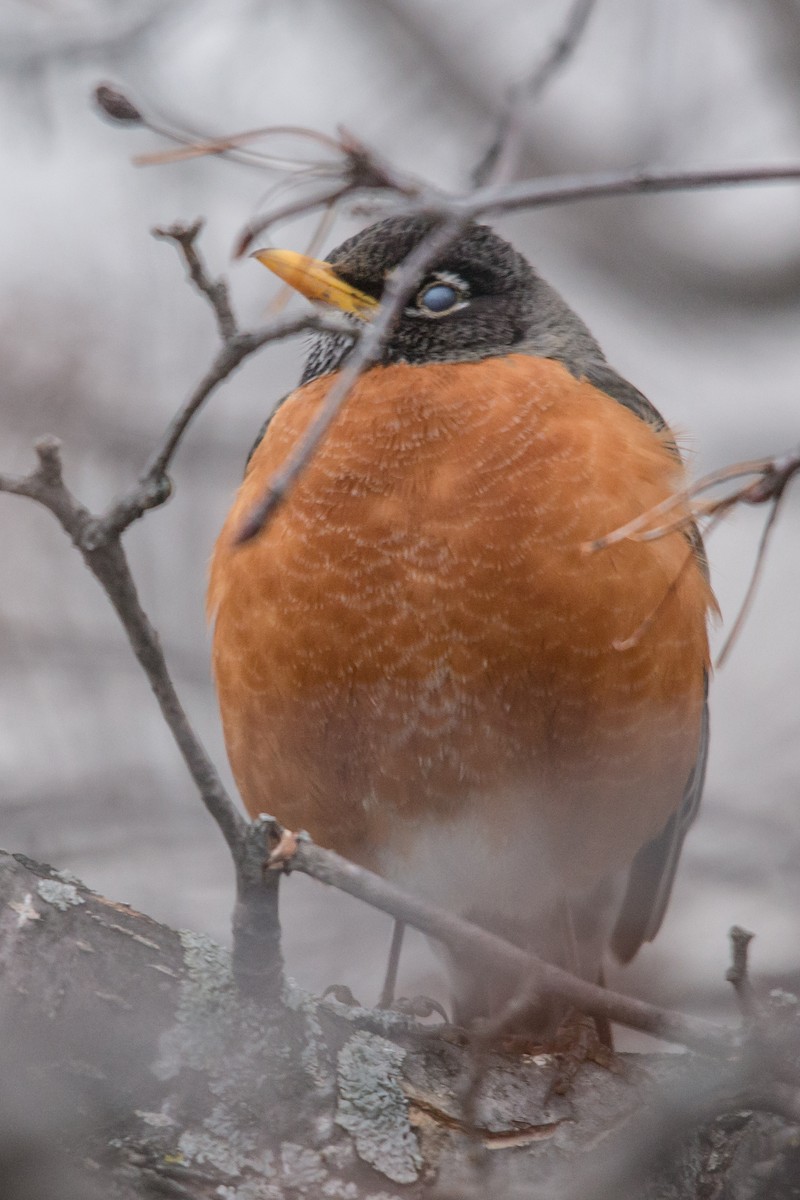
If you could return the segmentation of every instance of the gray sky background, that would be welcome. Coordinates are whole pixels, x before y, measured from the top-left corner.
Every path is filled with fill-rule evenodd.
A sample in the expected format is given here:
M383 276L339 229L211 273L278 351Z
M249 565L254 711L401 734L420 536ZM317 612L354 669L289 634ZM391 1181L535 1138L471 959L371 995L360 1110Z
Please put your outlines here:
M139 170L129 156L163 147L151 134L103 124L88 100L97 81L116 80L148 107L210 134L286 122L332 133L342 122L398 164L444 186L462 188L487 144L506 87L529 72L564 22L565 0L269 0L6 0L0 9L0 324L2 471L27 470L33 437L47 431L63 437L69 484L89 504L102 505L134 477L169 418L208 364L214 348L211 316L187 286L175 251L148 235L151 225L204 215L203 249L215 271L227 271L242 319L258 323L276 288L253 262L230 263L230 247L275 177L214 159ZM3 571L0 579L0 844L78 871L91 885L160 918L227 937L232 879L223 844L207 818L108 605L49 515L20 500L0 496ZM683 434L697 473L740 459L781 452L797 442L800 375L800 186L777 186L580 204L496 222L589 323L615 366L645 392ZM800 5L794 0L598 0L583 41L543 99L525 111L519 177L635 166L710 167L800 160ZM800 541L798 488L776 532L759 597L733 657L714 681L712 758L704 808L687 846L666 929L624 977L628 986L677 1003L723 991L727 928L736 921L758 932L753 965L762 972L796 968L800 902ZM252 440L271 404L294 383L303 357L298 342L262 352L217 394L191 431L175 463L176 498L130 531L127 540L146 608L160 630L178 688L218 764L226 763L209 674L203 595L207 558ZM290 963L308 984L347 981L372 1000L386 920L294 878L283 891ZM744 512L731 517L709 545L715 587L728 623L744 593L764 513ZM419 947L408 956L403 990L435 989L432 960ZM301 220L279 230L277 241L301 249L311 225ZM345 213L329 239L328 248L357 226Z

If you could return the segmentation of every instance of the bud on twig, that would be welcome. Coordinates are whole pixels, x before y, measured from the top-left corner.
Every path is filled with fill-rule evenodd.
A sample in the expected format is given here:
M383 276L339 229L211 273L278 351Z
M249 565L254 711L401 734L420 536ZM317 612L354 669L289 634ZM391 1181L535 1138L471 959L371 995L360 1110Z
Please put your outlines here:
M126 124L138 124L143 123L143 116L135 106L122 92L107 84L99 84L94 91L94 100L102 112L113 121Z

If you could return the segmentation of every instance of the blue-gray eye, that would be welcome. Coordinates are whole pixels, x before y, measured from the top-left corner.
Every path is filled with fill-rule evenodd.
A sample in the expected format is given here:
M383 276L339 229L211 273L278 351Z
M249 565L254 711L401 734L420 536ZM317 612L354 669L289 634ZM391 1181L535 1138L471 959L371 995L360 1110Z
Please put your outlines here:
M425 289L418 298L418 306L436 314L447 312L456 304L460 297L459 292L451 285L440 282Z

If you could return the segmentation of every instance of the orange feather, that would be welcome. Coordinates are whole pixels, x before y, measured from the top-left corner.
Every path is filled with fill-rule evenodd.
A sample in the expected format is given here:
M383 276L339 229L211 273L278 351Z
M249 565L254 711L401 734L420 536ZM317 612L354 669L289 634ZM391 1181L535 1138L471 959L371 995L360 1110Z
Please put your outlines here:
M319 378L294 392L280 408L255 453L213 554L208 608L215 621L213 660L231 766L249 813L272 812L291 828L305 827L316 840L373 867L401 874L420 832L466 816L489 852L521 837L520 812L528 822L531 869L542 877L543 894L581 892L626 865L679 807L698 746L711 591L681 532L647 543L626 541L591 555L581 547L661 501L683 484L683 469L660 434L617 402L551 360L512 355L475 362L380 366L363 375L323 444L263 536L238 548L232 536L311 422L335 376ZM628 649L619 649L657 608L657 617Z

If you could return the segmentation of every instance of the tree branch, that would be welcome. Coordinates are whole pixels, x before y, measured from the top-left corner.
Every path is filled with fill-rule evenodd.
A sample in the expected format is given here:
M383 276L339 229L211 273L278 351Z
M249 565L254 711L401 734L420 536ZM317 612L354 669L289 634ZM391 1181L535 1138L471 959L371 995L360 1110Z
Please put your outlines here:
M141 606L126 557L117 537L95 546L92 535L96 520L74 497L63 482L59 441L44 437L35 443L40 465L28 476L20 479L0 476L0 491L25 496L41 504L53 514L81 553L85 563L102 587L116 611L136 657L146 674L169 727L208 810L219 826L232 852L239 847L246 828L246 822L229 797L212 763L191 727L172 683L157 634Z
M165 228L155 227L152 232L156 238L173 241L180 247L192 282L199 292L206 296L214 311L220 336L223 342L230 342L238 332L237 322L231 307L227 282L222 278L213 281L207 273L204 265L196 249L195 242L204 226L204 221L199 218L189 225L177 223Z
M23 496L42 504L57 518L112 603L137 659L145 673L206 808L219 827L233 856L237 881L237 902L234 914L234 965L241 989L264 999L277 1000L282 978L276 876L264 881L259 854L254 854L254 832L227 793L214 766L190 724L173 685L157 634L141 605L120 538L134 519L167 499L172 488L166 471L188 425L212 391L248 356L267 343L308 328L341 334L343 322L312 315L292 320L278 320L261 330L239 333L224 281L212 281L194 245L201 226L199 221L190 226L177 225L159 232L179 244L193 283L212 305L223 345L210 369L171 423L161 444L136 486L111 504L104 516L96 516L79 503L64 484L59 441L48 437L36 443L38 466L26 477L0 476L0 491Z
M587 1014L610 1020L669 1041L677 1042L707 1054L728 1053L736 1047L736 1037L729 1030L705 1020L672 1012L586 982L480 927L403 891L392 883L334 853L313 844L307 835L290 835L274 818L262 816L261 820L277 846L267 861L271 867L298 871L345 892L444 943L453 952L514 973L538 987L540 997L559 997Z
M691 191L724 187L800 181L800 165L764 165L766 166L671 172L638 169L551 177L477 189L465 194L447 194L438 199L426 193L418 200L400 205L394 211L402 215L426 214L435 215L443 213L465 217L470 220L491 215L589 200L629 195L657 194L675 191Z
M703 534L707 536L725 514L739 504L758 505L768 503L771 508L761 536L749 584L735 621L716 660L716 668L724 663L742 628L751 608L764 565L770 536L775 526L789 483L800 471L800 447L776 457L741 462L712 472L676 492L623 525L581 547L584 553L595 553L626 539L644 542L658 539L676 531L685 529L704 519L709 519ZM697 498L720 485L744 479L740 485L724 495L702 500ZM618 644L621 649L633 644L649 626L659 609L657 608L625 643ZM664 596L665 601L679 579L679 573ZM691 549L687 554L686 562L690 561Z
M527 77L509 88L492 141L472 174L472 183L477 186L500 182L502 175L510 172L509 164L516 152L520 130L522 110L525 104L535 102L553 78L569 60L581 39L597 0L574 0L563 28L544 55Z
M360 375L377 361L404 303L417 285L420 276L431 262L456 238L466 223L466 218L447 217L424 237L388 279L380 306L374 320L364 326L359 342L332 384L319 411L298 445L270 481L262 499L254 506L236 535L236 542L243 543L255 537L275 514L308 464L347 400Z
M751 1022L759 1015L759 1009L748 971L748 952L750 943L755 935L739 926L733 926L729 933L731 948L732 963L726 974L726 980L733 985L742 1015L746 1021Z
M404 202L391 209L398 214L422 213L470 220L487 215L607 197L770 183L800 181L800 165L782 164L671 172L638 169L557 177L476 188L464 195L450 194L396 167L347 131L341 131L337 141L311 130L294 128L294 133L316 140L341 156L339 160L311 166L311 173L332 176L333 182L323 191L248 222L237 241L236 255L244 254L254 238L278 220L294 216L320 206L330 206L359 192L399 196ZM106 84L95 90L95 98L106 116L122 124L139 124L164 137L187 146L190 155L236 153L242 142L282 130L279 126L216 138L199 139L184 132L161 127L150 119L119 90ZM518 88L522 96L537 95L578 44L593 7L593 0L576 0L564 30L540 65ZM254 157L265 169L275 165L268 156ZM146 156L145 162L169 161L169 156Z
M178 223L155 232L157 237L174 241L184 257L190 277L198 291L206 297L213 310L223 344L208 370L169 425L159 447L155 450L136 484L113 501L102 516L94 518L85 535L85 548L96 549L116 539L135 521L148 511L165 503L171 495L172 485L167 473L176 452L191 422L214 391L249 357L264 346L309 331L347 336L357 340L360 331L342 318L311 311L297 317L276 319L261 329L240 332L230 304L226 281L211 279L195 245L203 222L197 221L188 226Z

